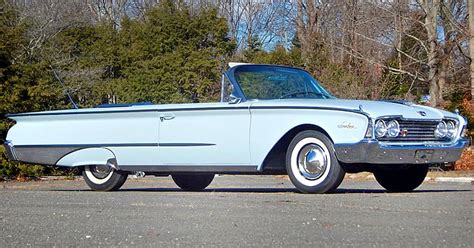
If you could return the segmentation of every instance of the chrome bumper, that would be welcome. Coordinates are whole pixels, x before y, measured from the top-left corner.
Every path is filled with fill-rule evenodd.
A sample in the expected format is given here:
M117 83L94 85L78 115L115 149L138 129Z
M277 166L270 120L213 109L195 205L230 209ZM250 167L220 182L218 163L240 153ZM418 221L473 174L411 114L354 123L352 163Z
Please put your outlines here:
M355 144L336 144L335 149L338 160L344 163L373 164L423 164L436 163L453 162L459 159L463 149L469 145L469 139L459 139L456 143L448 144L419 144L413 145L388 143L370 139L365 139L360 142Z
M15 153L15 151L13 145L9 142L8 141L3 144L3 145L5 149L5 153L6 153L8 159L12 161L18 160L17 159Z

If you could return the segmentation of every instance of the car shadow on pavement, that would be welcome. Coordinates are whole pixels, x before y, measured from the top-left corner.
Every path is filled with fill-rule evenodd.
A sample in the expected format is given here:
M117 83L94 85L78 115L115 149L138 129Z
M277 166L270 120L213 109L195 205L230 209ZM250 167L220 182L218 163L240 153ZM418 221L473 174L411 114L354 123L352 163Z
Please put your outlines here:
M431 190L416 190L409 192L389 192L383 189L348 189L340 188L342 189L338 189L334 192L331 193L335 194L358 193L387 193L391 194L396 193L411 193L409 194L418 193L432 193L451 192L468 192L473 190L454 190L450 189L445 190L441 189Z
M301 194L298 190L294 188L211 188L200 191L195 193L203 193L257 193L296 193ZM116 192L152 192L156 193L163 192L173 192L180 193L191 192L189 191L184 191L178 188L123 188ZM390 193L382 189L351 189L341 188L329 194L361 194L359 193L368 194L385 194ZM436 189L434 190L417 190L410 192L405 192L410 194L427 193L459 192L469 192L473 190L465 190L461 189L457 190L450 189L445 190L441 189ZM88 191L93 192L89 189L79 189L69 190L59 189L49 190L52 191Z
M292 188L209 188L204 190L196 192L208 192L229 193L297 193L297 190ZM126 188L119 191L132 191L153 192L191 192L189 191L185 191L178 188Z

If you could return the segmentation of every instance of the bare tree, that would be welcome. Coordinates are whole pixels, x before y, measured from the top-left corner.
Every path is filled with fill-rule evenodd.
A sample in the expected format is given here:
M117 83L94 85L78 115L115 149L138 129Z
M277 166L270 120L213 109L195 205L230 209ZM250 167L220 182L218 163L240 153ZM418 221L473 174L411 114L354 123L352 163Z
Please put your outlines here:
M363 83L357 97L388 97L381 93L384 85L380 83L382 76L388 74L396 78L401 88L408 80L411 84L405 96L410 97L412 91L424 95L429 90L433 105L441 105L445 97L466 86L466 76L468 53L473 54L473 15L473 5L472 0L397 0L391 1L351 0L347 1L331 0L318 1L308 0L174 0L176 6L187 6L193 12L209 8L217 8L221 16L227 18L230 38L234 40L238 47L238 52L245 50L255 39L268 51L280 44L289 49L294 37L298 39L303 56L303 61L314 69L324 63L330 63L344 69ZM147 10L164 0L70 0L66 1L56 0L33 1L9 0L19 7L21 16L32 20L32 26L28 31L29 43L26 48L24 56L33 57L44 49L42 45L69 26L73 26L80 22L92 24L105 21L114 25L116 29L120 29L120 22L124 17L141 18ZM471 59L471 95L474 94L474 66ZM328 61L314 63L315 55ZM468 29L468 16L471 22ZM354 78L348 77L347 83ZM470 46L467 45L470 37Z
M308 54L313 50L313 46L318 42L318 34L320 29L319 25L320 9L316 1L308 0L297 0L297 5L296 28L297 32L296 34L298 38L302 48L303 56L308 57Z
M470 36L469 43L470 65L470 77L471 83L470 81L471 87L471 102L474 106L474 0L468 0L469 20L469 32Z
M466 5L464 0L421 0L414 2L405 0L389 1L372 1L354 0L342 2L329 0L319 2L316 9L312 10L313 18L305 12L309 10L307 1L301 0L297 2L301 7L299 13L304 13L303 18L299 18L297 29L299 33L303 24L306 29L311 26L311 20L318 20L317 27L319 33L318 42L324 42L331 50L331 62L344 64L348 69L360 77L365 77L367 83L372 82L372 87L380 78L380 67L394 75L400 75L398 79L400 84L406 83L406 76L410 77L411 84L409 91L422 85L428 86L433 105L440 105L443 100L443 93L447 93L448 78L453 79L453 66L460 66L453 61L457 59L458 49L463 55L463 43L466 39L467 33L465 29ZM394 53L396 57L396 63L387 63L387 59L391 59Z
M461 87L454 85L449 86L449 70L459 62L457 60L462 59L464 51L461 44L466 41L469 36L469 32L467 26L467 20L468 16L466 8L467 8L466 2L462 0L445 0L441 2L440 15L438 23L438 34L440 42L439 46L440 48L440 57L439 76L438 83L440 91L440 100L445 101L444 96L452 94L452 90L465 87L464 85L460 85ZM460 55L455 51L460 49L462 49Z
M16 6L19 11L20 18L28 20L29 26L26 35L28 42L26 47L24 47L24 57L25 55L28 61L38 57L39 54L46 54L43 49L48 49L45 44L65 29L72 26L89 21L89 19L85 14L86 9L84 3L78 0L72 0L65 3L60 0L28 1L12 0L12 4Z
M237 46L240 50L245 49L256 38L264 47L270 47L277 43L289 43L288 35L292 35L292 28L290 24L292 20L291 14L293 5L289 2L285 1L246 0L245 0L219 0L215 3L222 16L228 20L231 38L236 42Z
M440 91L438 81L437 67L439 62L439 57L437 43L437 18L439 14L440 4L440 0L423 0L418 3L423 10L425 15L424 20L424 25L427 35L427 42L428 46L427 53L427 63L428 71L427 80L429 83L429 89L431 100L431 106L437 106L440 100Z
M95 18L96 22L101 22L105 21L113 24L116 29L120 26L121 19L126 16L133 6L132 2L129 0L87 0L86 2L89 9Z

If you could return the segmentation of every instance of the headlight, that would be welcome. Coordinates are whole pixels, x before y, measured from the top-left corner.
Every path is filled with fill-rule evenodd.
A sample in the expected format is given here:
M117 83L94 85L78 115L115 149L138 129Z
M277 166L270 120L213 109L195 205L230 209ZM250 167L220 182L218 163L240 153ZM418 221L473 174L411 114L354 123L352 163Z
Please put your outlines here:
M451 138L455 136L457 131L456 123L453 121L447 121L446 124L448 132L447 137Z
M385 136L387 133L387 127L384 121L382 120L378 120L375 124L375 134L377 138L379 138Z
M447 136L448 135L448 131L447 124L443 121L439 123L438 124L434 132L435 137L439 138L443 138Z
M398 136L400 132L400 128L399 123L395 120L391 120L387 125L387 135L390 137L396 137Z

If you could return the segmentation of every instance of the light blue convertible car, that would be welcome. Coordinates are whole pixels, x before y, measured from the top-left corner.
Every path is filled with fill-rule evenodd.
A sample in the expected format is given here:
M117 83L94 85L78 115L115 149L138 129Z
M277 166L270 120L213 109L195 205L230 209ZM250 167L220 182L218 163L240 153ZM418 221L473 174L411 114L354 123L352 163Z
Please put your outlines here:
M17 122L9 131L4 145L10 159L29 163L81 168L86 182L94 190L107 191L120 189L129 174L136 173L159 176L171 176L178 186L184 190L202 190L210 184L216 174L287 174L298 190L305 193L323 193L335 190L341 183L345 174L366 171L373 172L377 181L388 191L411 191L422 183L427 173L429 165L456 161L469 141L463 137L466 127L466 120L458 114L402 101L366 101L337 99L329 93L307 71L283 66L247 64L232 65L223 76L221 102L192 104L99 106L95 108L13 114L6 116Z

